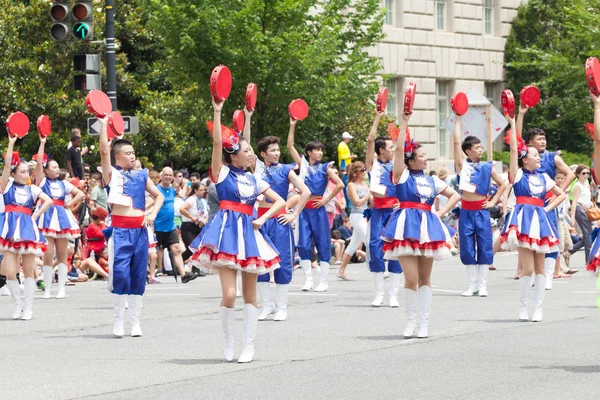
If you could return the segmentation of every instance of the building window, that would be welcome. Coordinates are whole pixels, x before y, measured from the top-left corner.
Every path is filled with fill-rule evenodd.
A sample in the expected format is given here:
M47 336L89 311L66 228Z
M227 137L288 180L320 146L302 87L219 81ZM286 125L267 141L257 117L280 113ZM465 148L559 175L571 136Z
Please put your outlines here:
M386 9L385 18L385 24L388 25L394 25L393 12L394 14L394 0L384 0L384 5Z
M436 81L436 88L437 111L438 131L439 158L447 158L449 153L448 140L449 136L444 125L444 123L449 113L449 92L450 94L449 82L445 81Z
M444 0L435 0L435 9L436 25L436 29L441 30L446 30L446 1Z
M494 27L493 25L494 15L494 0L484 0L483 7L484 5L484 26L485 34L492 35Z
M397 93L398 79L390 79L385 82L385 85L388 89L388 95L389 95L387 104L386 109L386 115L393 116L397 116Z
M485 95L488 100L494 107L499 108L500 98L499 84L495 82L485 82L484 89Z

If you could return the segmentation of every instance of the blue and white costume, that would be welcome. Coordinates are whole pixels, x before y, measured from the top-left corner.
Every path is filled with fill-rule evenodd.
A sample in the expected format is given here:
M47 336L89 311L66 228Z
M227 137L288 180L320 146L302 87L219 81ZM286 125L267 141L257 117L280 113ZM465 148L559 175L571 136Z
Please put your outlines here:
M39 195L42 193L42 189L33 185L21 185L16 183L11 177L3 193L4 206L4 212L0 213L0 251L4 252L8 251L20 254L33 254L41 257L47 248L47 242L32 219L32 211Z
M37 223L39 229L45 237L74 239L80 237L81 233L78 222L70 210L67 210L64 205L66 196L74 190L74 186L70 183L63 180L55 179L51 179L44 177L40 183L40 188L53 200L53 205L43 214L38 218Z
M264 181L241 169L231 166L222 165L216 181L212 171L208 170L211 178L215 183L220 203L220 210L216 213L189 247L194 253L193 257L202 267L226 267L252 273L263 274L279 268L279 257L274 245L268 237L263 236L260 230L255 230L252 225L254 209L254 205L258 196L264 193L270 186Z
M437 215L431 209L436 196L445 191L448 185L436 176L427 176L421 171L410 171L405 168L396 187L396 195L400 203L400 208L394 211L381 236L385 242L383 246L385 260L396 259L403 256L423 256L440 260L451 256L450 248L451 237L445 225Z
M545 151L540 154L540 167L536 172L547 174L551 180L554 180L556 176L556 167L555 162L556 152L549 152ZM555 266L558 255L558 248L557 250L546 253L545 258L545 270L547 279L546 282L546 288L551 290ZM558 232L558 220L557 209L553 209L547 213L549 221L554 227L556 232ZM545 199L545 207L549 204L552 199L553 195L551 192L547 192Z

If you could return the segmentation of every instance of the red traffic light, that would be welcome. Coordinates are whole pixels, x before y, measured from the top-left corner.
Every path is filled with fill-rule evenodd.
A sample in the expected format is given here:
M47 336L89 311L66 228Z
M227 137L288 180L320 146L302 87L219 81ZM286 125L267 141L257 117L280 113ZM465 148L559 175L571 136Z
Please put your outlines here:
M75 4L72 10L72 14L75 20L80 21L86 20L92 18L92 8L91 4L90 4L79 3Z
M67 6L63 4L53 4L51 7L50 12L51 18L55 21L62 21L66 19L68 15L69 10Z

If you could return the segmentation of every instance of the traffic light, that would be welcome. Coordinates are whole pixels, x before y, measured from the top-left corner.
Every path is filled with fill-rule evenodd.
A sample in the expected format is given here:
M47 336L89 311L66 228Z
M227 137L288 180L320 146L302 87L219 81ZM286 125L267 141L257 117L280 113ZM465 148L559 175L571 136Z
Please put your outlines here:
M51 36L54 41L63 41L68 40L71 28L70 14L71 2L70 0L54 0L51 4L50 13L52 21L51 28Z
M73 6L71 16L72 14L72 20L71 33L76 40L90 40L93 36L93 13L92 0L75 0Z
M73 61L73 66L75 71L83 72L85 74L75 75L73 81L75 90L89 91L92 90L101 90L101 75L100 77L101 66L100 55L96 54L88 54L84 55L75 55Z

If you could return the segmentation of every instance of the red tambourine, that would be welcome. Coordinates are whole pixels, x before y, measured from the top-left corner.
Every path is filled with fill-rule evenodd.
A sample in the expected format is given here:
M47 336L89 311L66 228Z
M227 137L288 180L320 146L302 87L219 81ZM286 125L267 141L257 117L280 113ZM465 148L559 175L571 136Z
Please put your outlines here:
M238 132L242 132L244 127L245 122L245 118L244 114L242 110L236 110L233 115L233 120L232 125L233 123L233 129Z
M585 66L586 70L586 77L589 89L591 93L597 96L600 95L600 64L599 60L595 57L591 57L587 59Z
M462 92L458 92L452 97L450 102L452 110L456 115L461 116L467 113L469 107L468 100L466 94Z
M30 127L30 122L28 118L24 113L20 112L17 112L10 114L6 121L6 125L9 135L13 136L17 136L18 138L22 138L28 134Z
M245 98L245 102L246 108L248 111L252 111L255 109L257 98L257 85L253 83L250 83L247 87Z
M98 118L103 118L110 114L112 110L112 104L110 98L103 92L99 90L92 90L87 94L86 99L86 105L90 113L94 114Z
M210 88L211 94L215 101L219 103L227 99L231 91L232 85L232 77L231 72L227 66L220 65L215 67L211 75L210 80Z
M36 123L37 131L41 137L47 137L50 135L51 131L51 121L49 117L45 115L40 115L42 116L39 116Z
M540 92L538 88L532 85L528 85L523 88L520 94L520 99L521 103L525 105L530 108L531 108L538 104L541 96Z
M309 112L309 108L307 104L303 99L297 99L292 101L289 105L288 110L289 114L294 120L298 120L300 121L304 119L308 116Z
M513 93L508 89L504 89L501 95L501 103L502 111L504 115L508 114L512 118L514 118L516 113L516 105Z
M412 114L413 107L416 93L416 83L412 82L410 82L405 92L404 101L403 112L406 114Z
M379 112L384 112L386 109L387 104L388 100L388 89L385 87L381 87L378 92L377 95L376 104L378 113Z
M106 130L110 141L115 136L122 136L125 131L125 125L124 120L119 111L115 111L110 113L108 121L108 126L110 129Z

